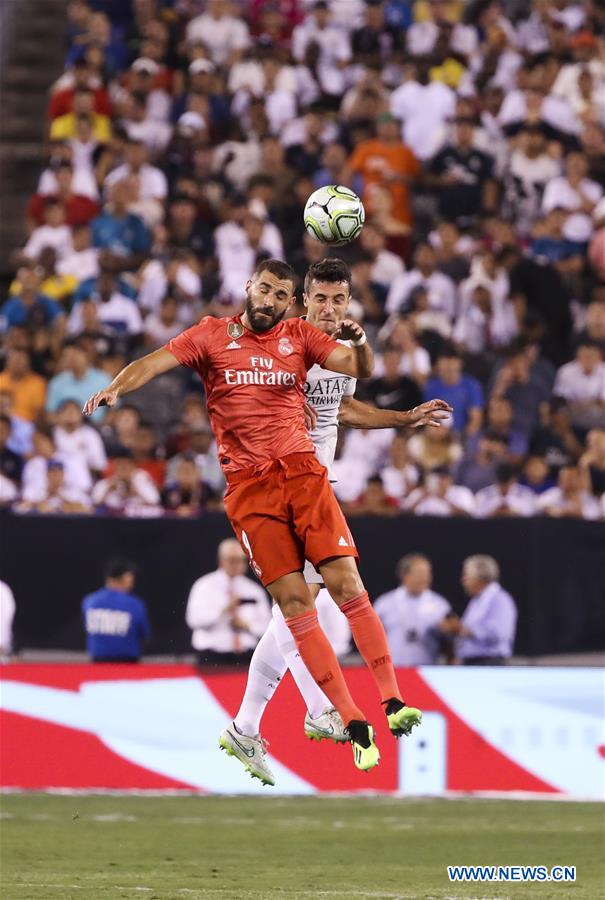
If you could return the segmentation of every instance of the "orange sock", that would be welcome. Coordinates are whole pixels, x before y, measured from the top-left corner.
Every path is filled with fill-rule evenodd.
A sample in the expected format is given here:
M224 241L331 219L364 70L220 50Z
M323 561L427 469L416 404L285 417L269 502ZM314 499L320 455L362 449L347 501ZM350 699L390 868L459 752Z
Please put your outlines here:
M339 713L346 725L353 720L365 721L365 716L355 704L350 694L337 658L329 641L318 622L317 612L313 609L302 614L285 619L301 657L307 668L318 685L322 689Z
M347 601L340 606L341 610L347 617L355 643L367 666L374 678L380 693L382 703L392 698L402 699L398 686L384 628L380 619L371 605L367 591Z

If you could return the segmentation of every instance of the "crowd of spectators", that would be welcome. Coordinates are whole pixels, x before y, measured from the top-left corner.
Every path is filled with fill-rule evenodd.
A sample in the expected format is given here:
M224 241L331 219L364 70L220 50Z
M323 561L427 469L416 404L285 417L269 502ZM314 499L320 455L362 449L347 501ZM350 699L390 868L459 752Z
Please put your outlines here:
M601 0L472 0L132 0L73 0L68 4L66 70L49 90L47 161L27 210L27 241L14 251L15 275L0 310L2 334L0 385L0 502L16 512L194 516L220 506L224 484L201 390L189 372L177 370L84 422L80 410L87 397L107 384L125 362L161 345L204 315L231 316L241 311L245 281L261 258L286 258L301 276L327 249L303 232L302 209L313 188L330 183L347 183L363 195L368 220L357 242L333 252L352 265L352 314L362 322L377 353L374 378L358 386L359 399L396 411L439 396L455 407L451 425L405 434L388 431L342 431L337 454L337 493L348 514L605 517L605 3Z

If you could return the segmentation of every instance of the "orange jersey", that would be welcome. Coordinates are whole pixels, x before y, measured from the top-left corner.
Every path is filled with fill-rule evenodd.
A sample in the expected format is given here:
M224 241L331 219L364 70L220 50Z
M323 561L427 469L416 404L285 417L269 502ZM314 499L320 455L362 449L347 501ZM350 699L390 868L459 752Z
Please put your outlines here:
M375 139L360 142L354 150L348 164L351 170L362 175L364 182L364 201L371 213L371 199L368 199L368 185L379 184L385 186L391 194L393 201L392 216L409 225L412 219L409 189L405 183L389 181L387 175L391 172L407 177L412 181L418 177L421 171L421 166L410 148L403 144L391 145Z
M259 468L292 453L315 451L304 421L304 387L307 371L315 364L323 365L331 353L342 345L298 317L284 320L267 332L259 333L246 329L238 316L226 318L205 317L197 324L170 341L165 347L181 364L197 371L205 387L209 417L218 442L219 461L226 474L248 468Z

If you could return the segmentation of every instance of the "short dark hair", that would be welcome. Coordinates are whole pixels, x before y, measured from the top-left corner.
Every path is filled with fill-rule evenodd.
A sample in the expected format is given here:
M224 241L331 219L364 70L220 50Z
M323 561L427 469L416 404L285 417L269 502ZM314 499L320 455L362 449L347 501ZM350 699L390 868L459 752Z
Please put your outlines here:
M308 293L312 282L316 281L332 283L346 282L351 291L352 278L349 266L341 258L323 258L310 266L305 276L304 283L304 292Z
M251 276L252 280L263 272L267 271L280 280L289 280L292 284L294 290L297 286L297 278L294 270L289 264L283 261L271 258L259 261L254 270Z
M500 484L504 484L509 482L517 477L517 472L514 466L507 462L501 463L496 467L496 483Z
M111 579L118 578L129 572L136 576L137 566L128 559L115 557L109 560L105 566L104 571L105 579Z

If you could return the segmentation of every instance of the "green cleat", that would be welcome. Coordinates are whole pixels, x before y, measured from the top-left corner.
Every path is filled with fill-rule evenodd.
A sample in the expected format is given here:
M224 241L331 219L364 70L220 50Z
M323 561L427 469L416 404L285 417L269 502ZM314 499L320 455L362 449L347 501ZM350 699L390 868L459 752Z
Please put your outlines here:
M346 730L351 740L355 765L359 769L363 771L368 771L379 764L380 757L380 753L378 748L374 741L374 731L372 727L368 722L362 721L352 720L347 726Z
M386 710L387 719L390 731L397 738L404 736L409 736L413 728L421 723L422 719L422 712L416 708L406 706L402 701L396 700L391 700L388 704Z
M239 760L253 779L257 777L264 785L275 786L275 778L266 761L266 743L260 736L252 737L241 734L232 726L223 731L219 737L219 745L229 756L233 756Z

